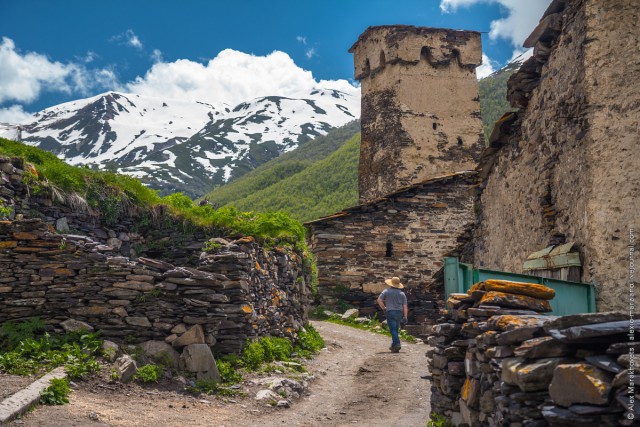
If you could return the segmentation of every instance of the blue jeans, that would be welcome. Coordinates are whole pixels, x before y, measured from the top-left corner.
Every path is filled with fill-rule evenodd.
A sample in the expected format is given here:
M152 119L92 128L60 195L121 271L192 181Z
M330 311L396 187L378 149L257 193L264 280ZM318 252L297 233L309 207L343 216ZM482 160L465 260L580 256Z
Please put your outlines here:
M392 346L400 346L399 331L400 322L403 318L403 310L390 310L386 312L387 323L392 337Z

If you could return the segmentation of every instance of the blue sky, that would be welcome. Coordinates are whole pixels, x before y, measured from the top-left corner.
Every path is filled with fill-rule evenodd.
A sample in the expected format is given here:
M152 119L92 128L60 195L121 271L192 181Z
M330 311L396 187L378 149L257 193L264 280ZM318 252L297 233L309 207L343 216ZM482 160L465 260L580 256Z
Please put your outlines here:
M114 0L102 1L0 0L0 122L16 122L37 111L56 104L112 90L233 104L248 99L269 94L292 96L303 93L311 85L354 91L352 56L346 51L369 25L405 24L481 31L486 62L478 72L483 75L502 66L521 51L521 43L537 23L550 0L270 0L239 0L235 1L201 0Z

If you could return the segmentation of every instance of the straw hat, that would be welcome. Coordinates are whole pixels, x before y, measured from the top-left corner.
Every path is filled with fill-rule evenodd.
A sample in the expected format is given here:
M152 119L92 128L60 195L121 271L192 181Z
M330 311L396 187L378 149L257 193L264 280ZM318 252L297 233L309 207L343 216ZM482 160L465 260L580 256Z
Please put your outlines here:
M402 289L404 288L404 286L400 281L399 277L393 277L390 279L386 279L385 282L388 285L395 288Z

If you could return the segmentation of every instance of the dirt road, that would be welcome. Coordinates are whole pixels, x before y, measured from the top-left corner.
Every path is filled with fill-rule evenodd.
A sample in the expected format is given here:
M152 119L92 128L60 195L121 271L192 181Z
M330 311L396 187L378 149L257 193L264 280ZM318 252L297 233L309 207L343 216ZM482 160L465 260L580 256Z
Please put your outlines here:
M79 385L78 390L71 395L71 404L57 407L40 407L11 425L34 426L191 426L302 426L381 426L424 427L429 415L429 382L421 377L427 374L425 351L427 346L420 344L404 344L400 354L389 353L390 338L376 334L326 322L316 322L315 325L327 342L327 350L320 353L307 367L316 377L303 397L285 409L267 407L254 401L252 396L235 399L189 397L172 392L135 388L114 391L107 389Z

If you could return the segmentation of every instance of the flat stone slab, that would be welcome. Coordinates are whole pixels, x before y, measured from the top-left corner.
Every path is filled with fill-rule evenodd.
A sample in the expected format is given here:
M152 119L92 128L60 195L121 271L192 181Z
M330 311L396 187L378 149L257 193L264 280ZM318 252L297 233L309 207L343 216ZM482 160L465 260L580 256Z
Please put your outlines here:
M64 367L58 367L34 382L27 387L7 398L0 403L0 424L5 423L23 413L31 406L39 401L41 392L49 386L52 379L57 379L64 378L68 375L64 372Z
M630 320L617 321L604 323L591 324L579 326L575 326L560 330L554 329L549 330L548 334L558 340L566 342L581 342L582 340L597 339L604 342L619 340L616 336L627 333L630 329ZM640 329L640 320L632 321L635 332Z
M547 332L552 329L564 329L576 326L611 322L629 320L629 313L618 311L616 312L610 312L588 313L568 315L555 318L554 321L550 322L545 325L545 331Z

